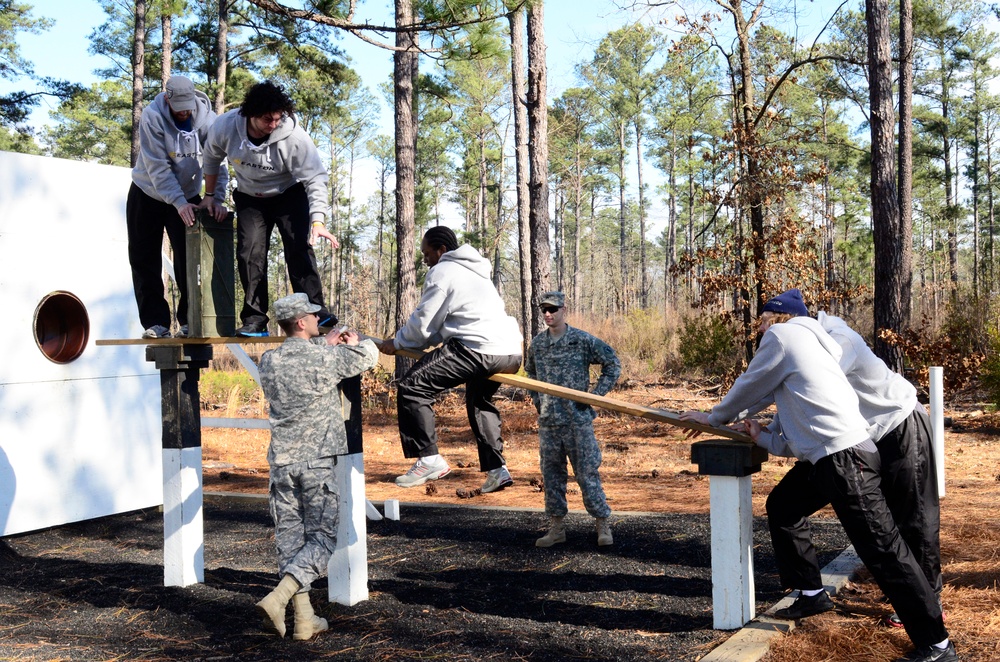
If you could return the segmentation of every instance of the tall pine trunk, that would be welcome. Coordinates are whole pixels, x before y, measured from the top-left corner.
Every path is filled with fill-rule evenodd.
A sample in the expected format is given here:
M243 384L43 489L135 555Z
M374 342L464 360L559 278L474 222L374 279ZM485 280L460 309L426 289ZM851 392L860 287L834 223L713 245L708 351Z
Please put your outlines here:
M396 305L396 328L402 327L417 304L414 255L415 243L415 158L417 135L414 85L418 70L418 53L416 49L416 33L405 29L414 22L411 0L395 0L395 19L397 28L393 78L395 114L396 197L397 282ZM410 364L409 360L396 357L396 377L400 378Z
M900 301L900 327L906 327L910 324L912 305L912 288L913 236L912 219L913 197L913 157L912 153L913 131L913 117L912 104L914 76L913 0L900 0L899 52L900 56L899 87L899 124L897 178L900 224L900 233L898 237L900 256L899 297Z
M902 371L902 356L899 349L879 338L879 331L885 329L899 331L902 317L900 294L902 252L899 245L900 221L894 166L894 142L893 129L895 117L892 90L893 79L889 11L889 0L866 0L869 70L871 149L871 195L875 258L875 294L874 298L875 350L891 369Z
M529 195L529 221L531 240L532 285L532 337L545 327L538 301L549 286L550 261L548 199L547 90L545 53L543 0L536 0L528 6L527 36L528 58L528 85L527 94L530 156Z
M511 38L512 104L514 109L515 159L519 268L521 292L521 327L525 342L525 352L532 333L532 272L529 215L529 195L528 180L529 166L528 143L528 114L525 87L524 41L525 23L524 8L508 14Z
M229 0L219 0L218 29L215 48L216 68L216 87L214 103L214 109L217 115L221 115L225 108L225 96L227 77L228 40L228 4Z
M161 77L162 89L166 90L166 83L171 76L172 60L172 17L169 12L164 12L161 18Z
M144 65L146 30L146 0L135 0L134 11L134 23L132 55L132 122L130 163L134 168L139 154L139 127L143 106L143 94L145 69Z

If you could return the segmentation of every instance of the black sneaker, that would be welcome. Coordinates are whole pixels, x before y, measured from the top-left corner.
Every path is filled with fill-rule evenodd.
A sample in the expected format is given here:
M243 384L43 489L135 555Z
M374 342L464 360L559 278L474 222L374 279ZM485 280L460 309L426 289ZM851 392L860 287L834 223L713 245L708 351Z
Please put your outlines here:
M835 605L825 590L813 596L806 596L801 594L790 607L778 610L774 614L777 618L789 620L796 620L826 612L835 609Z
M339 320L337 316L323 309L321 309L317 314L319 322L318 324L320 332L325 334L332 330L337 324Z
M953 643L949 641L948 647L942 648L938 648L932 645L928 646L920 647L903 657L897 659L895 662L958 662L959 658L957 652Z
M170 338L171 334L168 328L162 325L154 325L144 330L141 339L149 339Z
M266 326L266 322L246 322L243 326L236 330L235 335L238 337L265 337L269 336Z

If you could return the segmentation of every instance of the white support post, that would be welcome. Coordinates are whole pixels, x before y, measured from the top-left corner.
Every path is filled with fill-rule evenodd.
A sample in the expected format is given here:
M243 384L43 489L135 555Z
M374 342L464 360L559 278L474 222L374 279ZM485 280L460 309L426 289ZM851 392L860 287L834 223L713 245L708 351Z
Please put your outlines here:
M338 457L336 476L340 493L340 513L337 535L337 543L328 565L328 601L350 606L368 598L368 586L366 508L363 453L356 453Z
M187 586L204 581L204 541L202 503L202 451L200 447L163 450L164 566L164 586Z
M713 601L713 628L725 630L740 628L755 617L753 559L751 480L749 476L740 477L712 475L710 479L710 506Z
M400 517L400 502L396 499L385 499L384 504L385 518L394 521L399 521Z
M930 413L932 431L932 444L939 498L943 498L945 494L944 408L943 403L943 367L929 367Z

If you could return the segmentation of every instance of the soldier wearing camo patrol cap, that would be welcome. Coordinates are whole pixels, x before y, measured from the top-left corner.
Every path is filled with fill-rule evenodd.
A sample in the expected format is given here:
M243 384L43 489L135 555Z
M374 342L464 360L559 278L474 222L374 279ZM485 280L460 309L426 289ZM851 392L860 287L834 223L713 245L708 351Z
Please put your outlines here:
M347 440L338 384L375 366L379 353L372 340L360 340L354 331L320 337L318 314L322 307L310 302L306 293L296 293L274 302L275 317L287 337L280 347L263 354L259 368L261 385L270 406L271 440L268 453L270 472L270 507L274 522L280 581L277 587L256 605L266 627L284 637L286 605L292 600L295 612L293 638L303 641L328 628L327 621L315 615L308 594L312 581L324 573L335 546L338 523L339 492L334 477L335 456L347 453Z
M546 514L550 517L550 527L547 533L536 541L537 547L549 547L567 540L563 520L567 512L566 489L568 475L566 463L567 457L573 467L586 509L595 518L599 546L613 545L613 539L608 518L611 512L602 487L599 472L602 456L594 433L592 420L597 415L590 406L554 396L532 392L533 401L538 411L540 463L544 484ZM533 337L525 364L527 377L603 396L613 387L621 372L620 363L613 349L598 338L566 324L565 295L561 292L547 292L539 300L547 330ZM590 367L593 363L601 365L601 374L594 388L590 390Z

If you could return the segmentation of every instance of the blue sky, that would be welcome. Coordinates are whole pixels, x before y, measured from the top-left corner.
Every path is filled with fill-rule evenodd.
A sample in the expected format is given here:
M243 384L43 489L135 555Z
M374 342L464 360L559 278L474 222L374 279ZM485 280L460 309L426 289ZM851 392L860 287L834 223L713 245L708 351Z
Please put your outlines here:
M54 26L39 34L21 34L19 40L23 56L34 64L35 74L89 84L97 80L93 70L107 65L108 60L88 54L89 34L105 21L105 15L96 0L24 0L34 7L33 16L54 19ZM572 4L561 1L548 3L546 10L546 35L550 73L549 94L556 97L565 89L576 84L573 71L575 64L590 57L594 45L604 34L625 22L628 13L617 10L609 0L573 0ZM373 91L391 74L390 53L365 43L350 35L345 35L339 42L352 59L352 64ZM385 3L362 2L358 17L390 21L388 9L374 12L365 6L389 5ZM31 124L47 123L50 106L44 104L32 115ZM23 81L17 82L0 81L0 91L25 88L31 86Z

